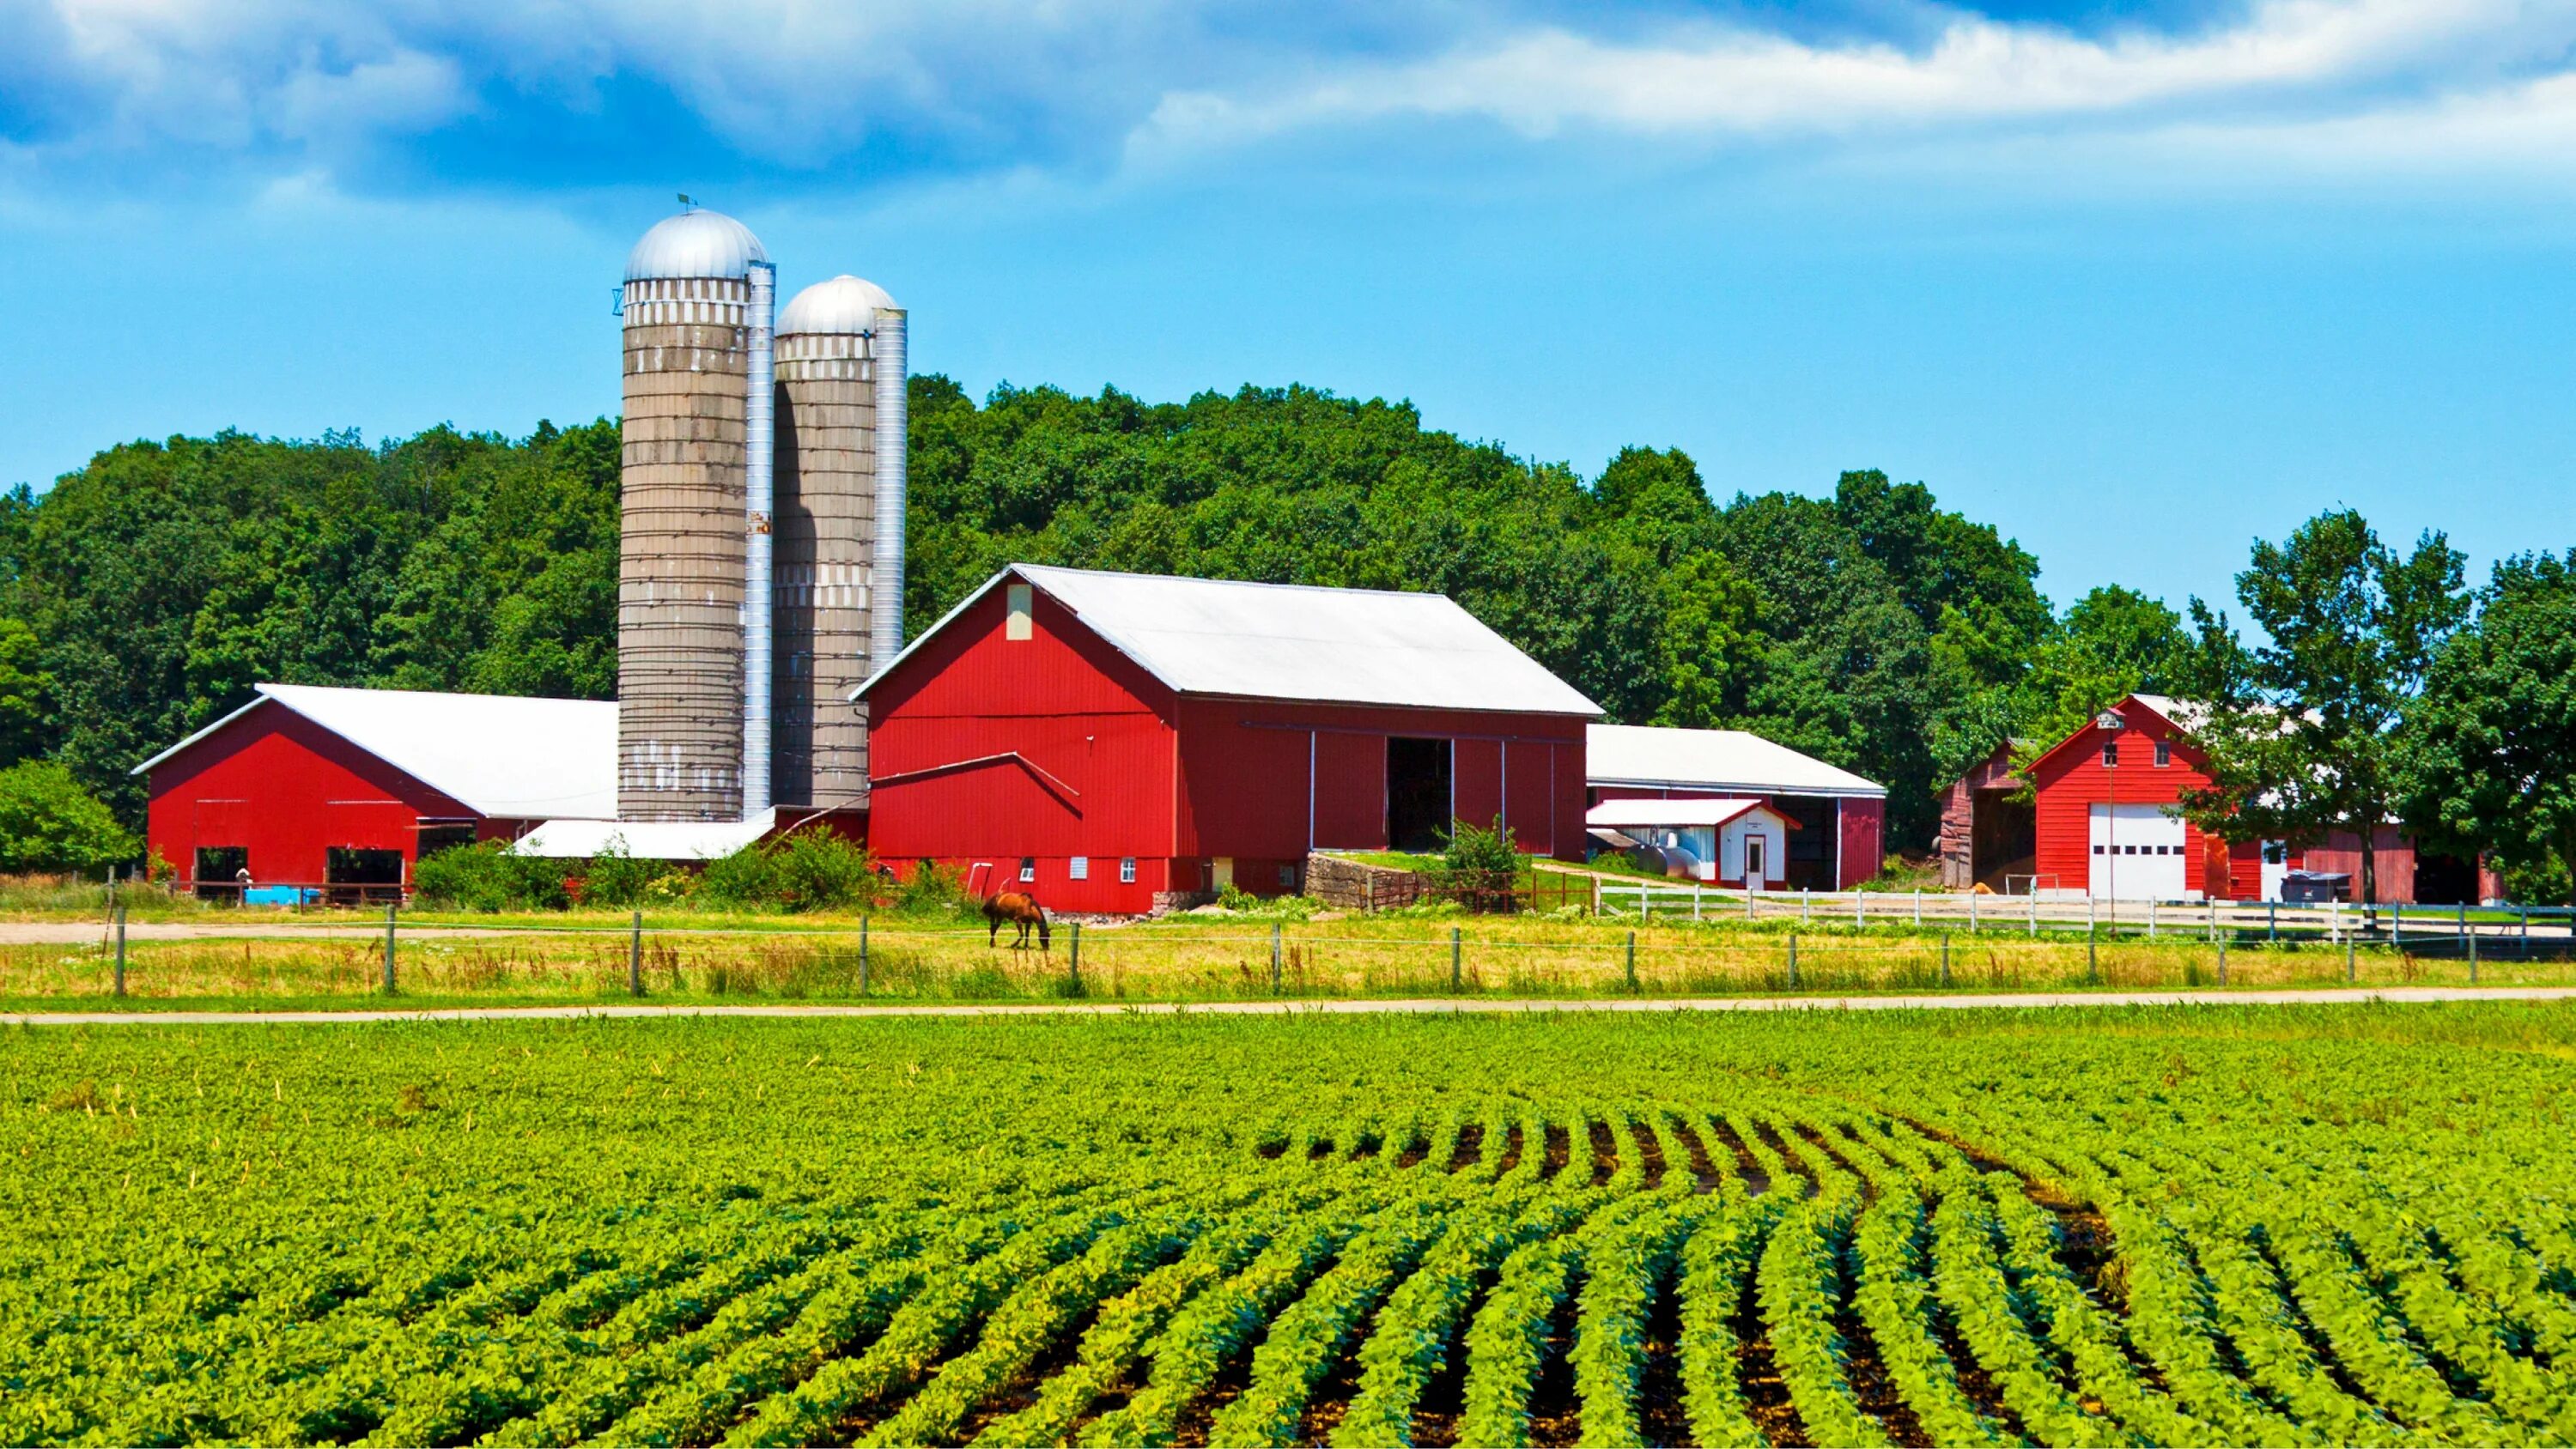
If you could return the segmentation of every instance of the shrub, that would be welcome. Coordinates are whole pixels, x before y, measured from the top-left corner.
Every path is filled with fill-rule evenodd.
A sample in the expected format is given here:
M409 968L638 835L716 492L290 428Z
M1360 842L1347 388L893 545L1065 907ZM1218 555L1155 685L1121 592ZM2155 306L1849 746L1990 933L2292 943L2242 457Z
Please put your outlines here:
M774 858L755 843L708 862L693 893L695 898L725 909L757 910L774 907L781 895L780 875Z
M494 840L445 848L420 859L414 868L415 898L432 907L491 912L532 909L563 909L569 902L561 861L511 854L506 842Z
M775 871L781 902L791 910L806 911L871 907L877 902L878 880L873 854L864 847L833 832L816 830L793 834L773 843L768 849Z
M1520 854L1511 830L1498 819L1490 830L1472 825L1462 820L1455 822L1444 843L1443 856L1446 869L1454 875L1490 875L1498 873L1508 878L1518 870L1521 863Z
M583 870L580 897L582 904L605 906L633 906L642 902L656 880L663 874L665 866L659 862L636 859L630 855L621 836L612 836L606 849L589 860Z
M31 761L0 771L0 871L93 873L136 857L142 842L118 824L110 810L79 784L66 767L55 761Z
M952 868L926 861L920 863L909 876L900 878L892 896L891 906L898 914L955 915L965 913L971 901L961 875Z

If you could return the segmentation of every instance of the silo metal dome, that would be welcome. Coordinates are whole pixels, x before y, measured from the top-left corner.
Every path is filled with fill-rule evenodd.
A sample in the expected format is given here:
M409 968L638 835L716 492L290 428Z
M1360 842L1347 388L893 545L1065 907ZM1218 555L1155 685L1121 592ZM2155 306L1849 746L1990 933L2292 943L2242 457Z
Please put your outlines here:
M654 225L632 248L625 270L626 281L692 278L743 278L753 263L768 261L763 245L747 227L728 215L694 208Z
M866 335L875 331L877 309L893 309L897 305L887 292L870 282L847 273L802 289L780 313L776 329L779 335L847 334Z

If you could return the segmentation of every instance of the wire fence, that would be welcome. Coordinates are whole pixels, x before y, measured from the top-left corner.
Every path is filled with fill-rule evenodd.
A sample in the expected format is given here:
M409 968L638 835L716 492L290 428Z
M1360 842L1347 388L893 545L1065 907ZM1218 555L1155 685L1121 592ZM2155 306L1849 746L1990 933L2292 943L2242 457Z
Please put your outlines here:
M2421 911L2276 911L2207 905L2145 919L1913 915L1913 900L1870 892L1849 914L1815 908L1829 899L1603 888L1602 914L1579 922L1536 917L1228 923L1206 927L1064 923L1024 947L986 927L872 919L788 926L628 922L485 925L388 909L360 936L346 914L325 934L284 923L270 936L131 942L118 910L95 943L0 948L0 996L18 1000L131 995L167 999L381 996L589 998L643 996L995 1001L1018 999L1232 1000L1263 997L1696 995L2450 984L2564 985L2575 981L2566 911L2451 913L2434 923ZM1757 929L1688 929L1742 922L1711 907L1748 912Z

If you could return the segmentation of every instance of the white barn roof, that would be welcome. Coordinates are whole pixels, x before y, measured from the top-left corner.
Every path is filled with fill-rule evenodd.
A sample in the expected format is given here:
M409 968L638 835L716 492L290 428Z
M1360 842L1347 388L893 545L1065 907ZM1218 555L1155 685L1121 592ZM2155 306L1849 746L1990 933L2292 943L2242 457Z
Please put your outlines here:
M1742 815L1756 811L1788 822L1757 800L1741 798L1651 798L1606 800L1586 810L1587 827L1710 827L1724 824Z
M1588 727L1586 763L1588 784L1735 792L1746 794L1885 797L1884 786L1748 732L1595 724Z
M1034 585L1160 682L1179 693L1366 705L1598 717L1600 708L1444 595L1123 574L1022 564L1000 571L859 687L852 697L864 696L929 638L1008 578Z
M744 821L692 822L646 822L599 819L550 819L512 843L511 851L521 856L588 859L614 850L638 860L693 861L720 859L760 840L771 828L772 820L766 813Z
M253 700L134 768L142 774L252 710L273 704L303 717L484 816L508 818L612 817L616 814L617 704L606 702L395 690L263 684Z

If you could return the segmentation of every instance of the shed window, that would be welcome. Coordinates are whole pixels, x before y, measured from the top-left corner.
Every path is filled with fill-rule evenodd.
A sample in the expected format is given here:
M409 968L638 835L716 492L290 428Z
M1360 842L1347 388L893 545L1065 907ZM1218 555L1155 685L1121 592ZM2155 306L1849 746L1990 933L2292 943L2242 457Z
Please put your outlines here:
M1025 584L1013 584L1006 587L1007 618L1006 623L1006 641L1026 641L1033 638L1033 588Z
M1020 862L1018 874L1018 880L1022 883L1033 883L1036 875L1036 864L1034 858L1023 857Z
M1088 880L1088 858L1084 856L1073 856L1069 862L1069 878L1076 881Z
M2114 740L2109 740L2104 743L2102 751L2102 764L2107 767L2116 766L2118 762L2118 742Z
M1278 867L1278 885L1283 890L1292 890L1295 885L1295 866L1283 864Z
M2170 742L2162 740L2154 742L2154 764L2160 768L2170 765Z
M1134 857L1121 858L1119 870L1119 879L1120 883L1133 884L1136 879L1137 863Z

